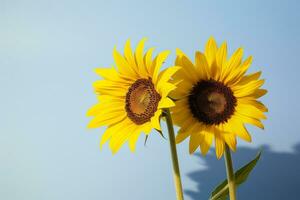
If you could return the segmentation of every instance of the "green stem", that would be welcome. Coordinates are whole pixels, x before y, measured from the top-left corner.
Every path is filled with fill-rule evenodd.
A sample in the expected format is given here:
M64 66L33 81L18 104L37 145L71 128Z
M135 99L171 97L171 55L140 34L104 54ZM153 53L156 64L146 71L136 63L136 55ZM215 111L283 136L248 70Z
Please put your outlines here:
M229 193L230 200L236 200L236 190L235 177L234 173L232 160L231 157L231 153L229 148L227 144L225 146L225 152L224 156L226 165L227 177L228 181Z
M175 136L174 131L173 124L171 116L169 109L165 109L165 116L168 129L170 146L171 153L173 166L173 173L175 186L176 192L177 200L183 200L183 193L181 179L179 167L177 152L175 140Z

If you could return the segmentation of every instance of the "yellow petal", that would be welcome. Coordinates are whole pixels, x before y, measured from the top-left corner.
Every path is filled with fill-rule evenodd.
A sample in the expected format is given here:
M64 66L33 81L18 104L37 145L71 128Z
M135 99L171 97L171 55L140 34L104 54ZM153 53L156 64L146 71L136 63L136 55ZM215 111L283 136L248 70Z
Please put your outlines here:
M130 86L130 84L119 83L114 81L104 80L98 80L93 83L94 90L98 93L102 95L119 96L125 96L127 91Z
M216 65L220 72L219 73L220 77L219 75L218 79L219 77L221 81L223 81L223 77L222 76L223 70L227 57L227 45L225 41L217 51L216 56Z
M236 70L236 69L241 63L243 54L243 50L242 48L238 48L231 57L226 63L223 69L224 69L224 73L223 73L222 77L227 80L228 75L234 70Z
M159 108L155 113L153 117L151 119L151 123L154 128L158 130L161 130L160 121L161 112L162 112Z
M263 96L267 93L267 90L263 89L258 89L253 92L254 93L249 94L249 96L253 96L255 98L259 98Z
M239 102L243 104L247 104L252 105L258 109L263 112L268 112L268 109L263 103L252 98L247 98L248 97L244 98L239 98L238 101Z
M239 103L236 107L236 112L240 113L240 114L250 117L258 119L266 119L266 117L262 111L257 108L253 106L252 105Z
M137 74L138 71L137 66L133 53L130 42L130 40L127 40L125 45L124 54L126 59L128 63L133 69Z
M108 113L105 115L98 115L93 119L92 119L88 125L88 128L96 128L98 127L112 124L117 123L123 120L126 116L125 112L115 112L113 113Z
M88 116L95 116L99 114L102 114L114 112L122 112L124 109L124 102L112 102L110 103L99 103L93 106L88 110L87 115Z
M172 76L182 67L177 66L173 66L171 67L170 67L162 71L159 75L157 80L157 84L160 85L161 85L169 81L171 77Z
M243 123L242 119L241 119L238 117L232 117L226 125L226 130L236 135L242 139L248 142L250 142L252 141L251 136L248 132Z
M192 132L191 135L189 143L189 152L190 154L194 153L197 148L198 148L200 143L202 142L203 138L203 133L202 135L199 131L193 130L191 130L196 132Z
M201 79L205 79L205 80L210 78L210 73L209 73L210 71L205 55L198 51L196 51L195 56L195 66L200 78Z
M184 98L184 99L177 100L175 101L176 107L175 107L171 109L175 112L181 111L180 112L184 109L185 110L189 110L188 107L189 109L189 105L188 98Z
M158 105L158 109L165 108L169 108L175 106L175 104L172 100L167 97L162 99L161 99Z
M206 155L213 141L214 135L208 131L206 130L204 130L203 133L204 136L202 142L200 144L200 148L203 155Z
M215 140L216 154L216 155L219 160L222 156L224 152L224 142L221 138L221 137L216 134L215 136Z
M198 124L194 123L192 123L194 121L187 119L186 125L182 125L178 132L178 133L175 140L176 140L176 143L180 143L181 142L185 139L190 135L192 134L191 131L194 127L194 130L197 126L198 128ZM187 122L191 122L191 123L187 123Z
M124 98L119 96L105 95L98 95L97 98L100 103L109 103L107 104L114 103L123 103L124 105L125 100Z
M136 147L136 143L141 133L141 132L136 131L136 132L131 135L133 136L130 136L129 141L129 147L132 152L134 152Z
M200 75L201 74L197 72L196 68L186 56L182 56L181 54L179 55L177 55L175 63L176 66L180 66L182 68L176 72L173 76L174 79L178 81L182 80L191 82L192 83L198 82Z
M241 98L247 98L245 97L249 98L248 97L257 99L258 98L262 97L263 96L267 93L267 90L263 89L254 89L250 91L244 91L242 94L239 90L239 94L236 94L240 96L236 96L236 97Z
M157 85L158 89L158 90L162 98L164 98L168 96L170 92L171 92L176 89L176 85L169 83L165 83L161 85L158 87Z
M213 37L210 37L210 38L207 43L205 49L205 55L209 66L211 66L215 59L216 58L217 46L216 42Z
M193 85L191 82L187 81L184 78L183 81L182 81L178 83L177 82L176 89L174 89L174 90L170 92L170 97L172 97L174 99L182 99L188 96L191 89L192 89Z
M256 81L251 81L250 83L240 86L241 85L236 85L232 87L231 87L233 91L235 96L238 97L244 97L250 95L255 91L261 87L264 83L266 81L262 80L254 80Z
M187 75L185 76L189 76L189 78L193 80L193 84L194 83L198 82L201 78L201 75L197 72L196 68L192 62L187 58L189 57L182 56L182 60L183 66L182 64L183 72Z
M235 129L235 134L242 139L248 142L252 142L252 140L251 136L248 131L245 127L244 125L241 125L240 129L236 130Z
M236 138L234 135L225 133L224 135L223 133L223 137L226 143L232 151L236 151L236 147L237 143Z
M198 82L200 75L197 71L194 65L189 59L181 50L177 48L176 51L177 56L176 59L175 64L176 66L180 66L182 67L180 71L179 69L178 72L174 74L173 78L176 79L181 80L182 78L185 82L187 81L191 81L189 82L194 83Z
M147 135L150 133L153 128L151 121L149 122L147 122L143 124L141 130Z
M103 144L105 144L113 135L118 134L119 134L119 132L123 129L125 129L123 128L129 125L129 123L128 125L129 120L124 120L124 121L108 126L107 130L105 132L102 136L100 143L100 148L102 149Z
M262 72L260 71L258 72L256 72L246 76L242 77L238 83L236 84L240 85L244 85L248 84L253 81L257 81L260 77Z
M258 127L259 128L264 129L264 126L260 120L250 117L237 113L234 114L244 122L242 123L246 123L251 124Z
M134 70L133 69L124 58L115 48L113 53L114 59L118 68L119 72L125 76L130 79L136 79L137 77L137 76Z
M250 66L252 62L253 59L251 55L250 57L249 57L235 70L234 70L230 73L229 74L224 81L225 84L234 85L239 81L246 72Z
M175 100L179 100L184 98L188 96L188 93L182 93L178 90L174 90L169 93L169 97Z
M108 80L112 80L116 81L117 80L121 80L117 72L114 68L99 68L95 69L96 74L97 74L103 78Z
M173 116L172 117L175 124L182 124L188 117L192 116L192 115L189 110L183 110L180 112L175 112L177 113L172 112Z
M103 107L103 106L104 105L99 103L95 105L90 108L87 113L87 116L93 116L100 112Z
M110 103L119 102L123 102L123 104L125 100L123 96L115 96L109 95L105 94L107 95L97 95L97 98L99 102L104 103Z
M182 58L183 56L186 57L188 56L181 50L182 49L176 48L176 53L177 57ZM177 65L177 64L176 63L176 65Z
M227 44L228 43L224 42L217 51L216 56L216 62L218 66L223 66L223 63L224 65L227 58Z
M157 82L156 87L159 92L162 96L162 97L166 97L170 92L176 88L177 87L173 84L168 82L173 74L181 68L179 67L175 66L166 69L160 73Z
M143 60L144 56L143 55L144 45L147 39L145 38L141 40L138 45L136 49L135 57L137 62L138 66L139 75L142 77L147 77L148 75L148 73L145 65L144 64L144 58Z
M176 137L176 142L177 144L181 142L187 138L190 134L189 132L180 132L182 133L178 133Z
M254 57L250 56L240 65L239 69L240 67L240 75L242 75L246 73L246 72L249 68L252 63L253 59L253 58Z
M111 137L114 132L118 127L118 125L111 125L113 126L109 126L106 130L102 136L100 143L100 149L102 149L103 144L105 144Z
M105 80L98 80L93 83L93 87L96 89L122 89L127 90L130 85L129 83L127 84L121 83L114 81L112 81L104 79Z
M154 50L154 48L148 48L150 49L146 52L145 57L145 63L147 70L148 74L151 74L151 72L155 71L151 69L151 68L153 64L151 63L153 63L152 59L152 55Z
M119 130L119 132L118 133L113 135L110 141L109 145L111 150L112 150L113 154L117 153L121 147L135 132L138 127L134 124L133 123L123 127L123 129Z
M155 83L157 82L158 74L159 71L163 63L166 59L170 53L170 51L164 51L160 53L159 53L156 59L155 59L156 61L152 64L154 65L152 78L153 82Z

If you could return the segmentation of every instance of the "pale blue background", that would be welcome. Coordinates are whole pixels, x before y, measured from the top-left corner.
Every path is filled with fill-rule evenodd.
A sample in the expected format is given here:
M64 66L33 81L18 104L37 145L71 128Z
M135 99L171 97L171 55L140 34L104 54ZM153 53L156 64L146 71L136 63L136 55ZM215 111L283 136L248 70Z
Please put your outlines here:
M148 37L147 47L156 46L157 50L172 49L172 54L165 66L172 64L175 48L179 47L192 57L195 50L203 50L205 42L212 34L220 42L228 40L230 52L242 45L245 49L245 55L254 55L254 61L251 71L262 70L269 93L263 100L270 110L265 131L250 127L253 137L253 144L238 143L240 148L235 156L236 166L240 166L254 156L259 146L264 145L265 152L259 164L247 184L243 185L239 191L240 199L285 199L287 192L289 199L297 198L296 191L300 183L300 172L299 91L299 62L300 42L299 15L300 5L299 1L259 1L203 1L199 0L171 1L156 0L146 1L76 1L0 0L0 191L0 200L115 200L128 199L132 200L175 199L168 142L155 133L150 136L147 147L143 146L144 137L139 140L136 153L131 154L126 144L117 155L113 156L106 145L101 152L98 146L103 129L88 130L86 126L89 120L85 115L87 109L97 101L91 85L98 78L93 72L93 68L113 65L112 51L115 44L121 51L127 38L131 38L134 45L144 36ZM183 181L186 192L186 200L207 199L210 191L225 175L223 160L217 161L212 154L205 159L188 155L188 142L178 146Z

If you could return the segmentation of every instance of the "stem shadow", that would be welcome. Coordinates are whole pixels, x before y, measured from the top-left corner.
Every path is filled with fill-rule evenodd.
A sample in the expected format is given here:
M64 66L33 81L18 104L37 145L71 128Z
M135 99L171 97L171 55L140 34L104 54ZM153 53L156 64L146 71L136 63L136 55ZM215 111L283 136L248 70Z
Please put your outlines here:
M237 198L245 200L271 200L294 199L299 199L298 191L300 186L300 143L294 147L294 153L284 153L272 152L268 146L264 146L261 158L254 170L251 173L247 181L237 188ZM193 200L208 199L214 187L226 178L226 173L224 159L217 160L214 154L207 155L205 158L199 154L195 154L199 159L203 159L206 162L207 168L203 170L197 170L188 174L188 177L197 183L197 191L189 190L185 190L185 194ZM259 149L253 149L242 147L237 149L237 152L232 154L235 170L241 167L255 157Z

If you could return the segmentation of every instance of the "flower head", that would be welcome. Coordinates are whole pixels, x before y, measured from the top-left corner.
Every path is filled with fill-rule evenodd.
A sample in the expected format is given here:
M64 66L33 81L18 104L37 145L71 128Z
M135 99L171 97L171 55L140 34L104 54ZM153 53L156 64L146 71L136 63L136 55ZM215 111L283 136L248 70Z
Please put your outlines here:
M176 106L172 109L174 122L180 127L176 140L178 143L190 136L189 150L192 154L199 146L204 156L208 151L213 141L215 140L216 154L219 159L222 155L226 143L232 150L236 151L236 136L237 136L251 143L251 136L246 129L244 124L251 124L260 128L264 127L261 120L266 118L263 112L267 112L267 108L257 99L266 94L266 90L259 88L264 84L264 80L260 79L261 72L246 75L246 72L251 64L252 60L251 56L242 62L243 48L237 49L231 57L227 60L227 46L225 41L219 48L214 39L210 38L206 45L204 54L198 51L195 53L195 63L192 63L186 55L178 49L177 52L176 65L183 67L173 75L173 81L178 87L169 95L175 99Z
M108 126L102 137L100 144L101 146L109 140L109 145L113 153L116 153L124 143L128 141L130 149L134 151L136 142L142 132L147 135L153 128L161 131L160 122L160 117L162 113L162 109L171 107L176 104L167 96L176 86L168 81L170 78L180 67L170 67L159 73L161 67L168 55L170 51L164 51L158 54L155 59L151 59L154 48L150 48L145 54L143 53L145 40L144 38L137 46L136 51L132 52L129 39L126 43L124 55L121 55L115 48L113 54L117 68L102 68L96 69L96 73L104 79L94 82L94 87L97 94L99 102L88 110L88 115L93 117L88 126L90 128L95 128L103 126Z

